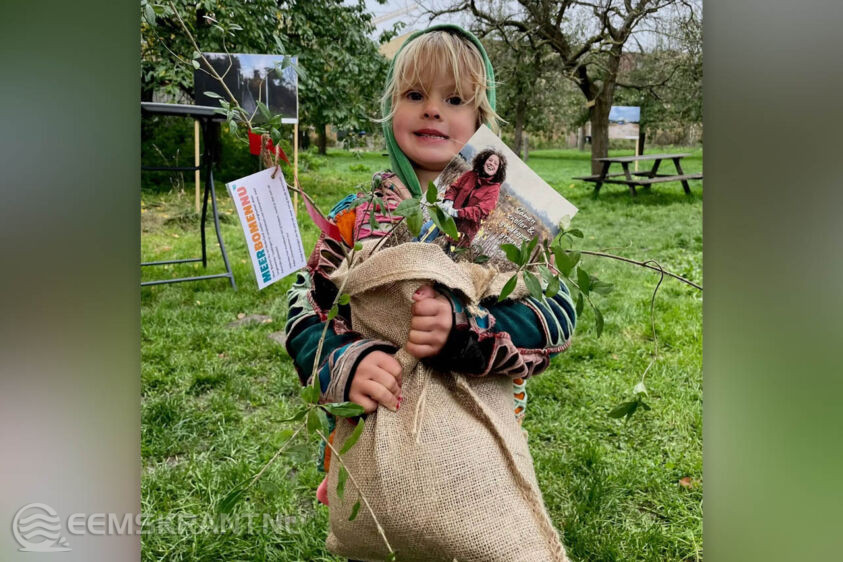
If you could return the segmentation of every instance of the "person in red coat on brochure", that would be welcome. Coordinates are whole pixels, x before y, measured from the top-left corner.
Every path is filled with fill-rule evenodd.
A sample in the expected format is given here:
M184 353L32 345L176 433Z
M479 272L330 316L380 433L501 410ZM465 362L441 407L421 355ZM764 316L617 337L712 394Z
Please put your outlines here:
M481 223L491 212L496 207L501 187L506 175L506 161L503 155L492 149L487 149L476 155L473 161L472 169L464 173L449 187L444 196L443 209L454 217L457 228L462 234L457 246L468 247L479 230Z

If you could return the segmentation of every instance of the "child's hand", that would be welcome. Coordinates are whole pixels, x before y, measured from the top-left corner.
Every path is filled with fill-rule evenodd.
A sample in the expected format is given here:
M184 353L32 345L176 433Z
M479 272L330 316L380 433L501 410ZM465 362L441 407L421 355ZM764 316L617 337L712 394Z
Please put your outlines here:
M397 410L401 397L401 382L402 368L399 362L390 354L380 351L373 351L365 356L358 365L354 373L349 393L349 400L363 406L365 413L373 413L380 403L392 411Z
M420 359L437 355L447 341L453 323L451 303L446 297L438 293L430 285L424 285L418 289L413 296L412 317L409 336L405 347L408 353Z

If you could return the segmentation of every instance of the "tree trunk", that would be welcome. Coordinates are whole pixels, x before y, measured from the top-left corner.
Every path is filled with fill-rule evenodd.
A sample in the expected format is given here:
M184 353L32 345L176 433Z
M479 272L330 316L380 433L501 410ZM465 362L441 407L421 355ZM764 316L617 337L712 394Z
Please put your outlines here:
M585 137L584 126L579 126L577 133L577 148L580 152L585 150Z
M308 127L304 126L300 123L299 130L299 146L300 150L307 150L310 145L310 138L309 134Z
M608 134L609 124L609 115L613 101L621 54L621 46L616 46L608 56L606 68L601 89L596 88L594 84L590 84L592 94L590 98L594 101L590 114L592 143L592 174L599 174L602 166L596 159L608 156L609 142Z
M326 155L327 139L327 123L322 125L317 125L318 139L318 153L321 155Z
M611 102L606 102L605 96L601 94L596 99L590 115L592 143L591 149L592 161L592 174L599 174L601 170L602 164L596 160L608 156L609 141L608 134L608 117L611 106Z
M519 100L516 106L515 117L514 142L513 152L522 157L522 145L524 124L526 112L526 101L522 95Z

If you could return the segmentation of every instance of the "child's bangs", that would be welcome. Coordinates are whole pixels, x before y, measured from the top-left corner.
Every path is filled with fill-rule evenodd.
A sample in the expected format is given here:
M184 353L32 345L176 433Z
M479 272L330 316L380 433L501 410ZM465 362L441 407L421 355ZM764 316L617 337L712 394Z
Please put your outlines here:
M478 53L459 38L449 33L432 33L418 39L408 46L402 54L401 60L397 61L396 76L396 90L394 94L400 95L410 89L425 91L428 85L443 81L453 81L457 94L467 103L473 104L475 108L479 107L486 87L486 80L484 64Z

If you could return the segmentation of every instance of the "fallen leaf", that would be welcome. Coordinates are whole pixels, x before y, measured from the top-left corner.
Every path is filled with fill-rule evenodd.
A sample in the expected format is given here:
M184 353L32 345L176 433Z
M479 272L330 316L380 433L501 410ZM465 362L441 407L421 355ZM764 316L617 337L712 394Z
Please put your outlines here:
M225 353L219 353L218 356L218 358L224 358L226 357Z
M237 316L238 319L242 319L247 315L244 313L238 313Z
M679 484L683 487L688 489L692 489L696 487L699 483L699 481L689 476L685 476L679 480Z
M197 300L196 303L197 305L201 305L201 301Z

